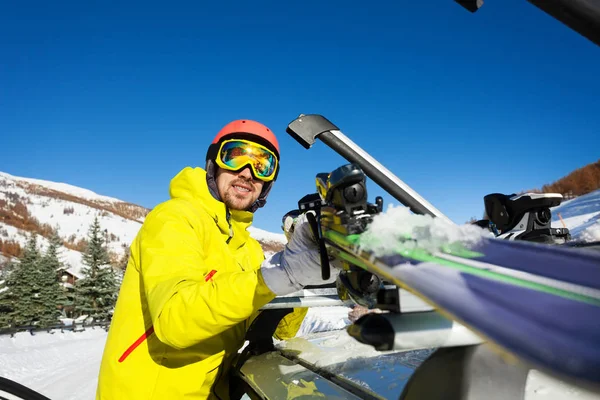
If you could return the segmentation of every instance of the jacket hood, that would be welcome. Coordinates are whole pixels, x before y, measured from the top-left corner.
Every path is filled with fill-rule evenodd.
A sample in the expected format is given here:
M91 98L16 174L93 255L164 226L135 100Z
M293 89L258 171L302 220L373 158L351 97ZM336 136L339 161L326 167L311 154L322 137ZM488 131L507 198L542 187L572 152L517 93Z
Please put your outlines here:
M228 210L225 203L216 199L211 193L208 186L207 181L206 171L199 167L186 167L171 180L169 188L170 197L174 199L184 199L189 201L209 214L215 221L223 233L226 233L233 237L235 242L245 242L249 235L247 228L253 223L253 213L248 211L232 210ZM229 223L227 218L229 212Z

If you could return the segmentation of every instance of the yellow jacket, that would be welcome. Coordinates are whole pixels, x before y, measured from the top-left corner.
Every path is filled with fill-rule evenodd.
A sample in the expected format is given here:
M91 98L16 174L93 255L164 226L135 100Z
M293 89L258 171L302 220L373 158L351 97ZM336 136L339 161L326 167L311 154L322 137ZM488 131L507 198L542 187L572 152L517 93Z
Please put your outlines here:
M250 236L246 228L252 223L253 213L233 210L228 218L225 205L212 197L206 183L206 174L203 169L187 167L174 177L170 186L171 199L156 206L148 216L131 246L131 253L108 335L101 364L96 399L158 400L186 398L227 398L228 368L244 341L245 333L260 308L275 297L263 281L260 268L264 255L260 244ZM275 336L281 339L293 337L297 333L306 310L298 310L281 321Z

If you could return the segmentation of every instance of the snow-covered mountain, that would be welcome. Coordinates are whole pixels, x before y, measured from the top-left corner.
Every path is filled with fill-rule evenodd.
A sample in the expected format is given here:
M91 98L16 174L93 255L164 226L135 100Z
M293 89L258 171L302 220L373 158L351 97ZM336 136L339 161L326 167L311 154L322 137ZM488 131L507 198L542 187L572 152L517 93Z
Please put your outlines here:
M68 271L79 277L81 268L81 251L89 229L95 217L98 217L101 227L105 234L111 256L115 264L121 261L132 241L140 228L149 209L69 184L14 176L0 171L0 257L0 265L9 258L18 255L19 247L23 247L29 235L33 233L38 234L38 242L43 250L49 244L48 239L54 234L58 234L64 243L60 253L65 264L69 266ZM261 243L267 255L282 248L286 241L285 235L265 231L251 226L248 231Z

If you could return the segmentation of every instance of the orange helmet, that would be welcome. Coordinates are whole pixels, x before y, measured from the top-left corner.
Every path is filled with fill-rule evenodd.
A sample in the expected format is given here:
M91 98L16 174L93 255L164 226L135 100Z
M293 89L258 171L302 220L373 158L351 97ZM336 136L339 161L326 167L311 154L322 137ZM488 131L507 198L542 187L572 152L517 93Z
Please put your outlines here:
M258 122L251 120L235 120L224 126L214 138L212 144L217 144L226 138L237 137L244 137L255 136L260 138L260 142L268 147L275 152L279 159L279 144L273 132L266 126Z
M210 145L205 160L214 159L218 150L220 143L225 140L234 138L247 139L256 142L265 146L274 152L279 161L280 155L280 151L278 142L273 132L266 126L256 121L245 119L239 119L231 122L224 126L217 134Z

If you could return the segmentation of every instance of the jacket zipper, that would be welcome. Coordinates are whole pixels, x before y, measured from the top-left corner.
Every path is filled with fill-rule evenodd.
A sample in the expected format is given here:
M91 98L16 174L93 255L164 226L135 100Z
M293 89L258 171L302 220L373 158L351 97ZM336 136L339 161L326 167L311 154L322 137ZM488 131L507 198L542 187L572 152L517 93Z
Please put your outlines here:
M229 236L226 242L228 245L229 243L233 237L234 233L233 234L233 229L230 221L231 217L231 215L228 207L226 207L226 218L229 228Z

